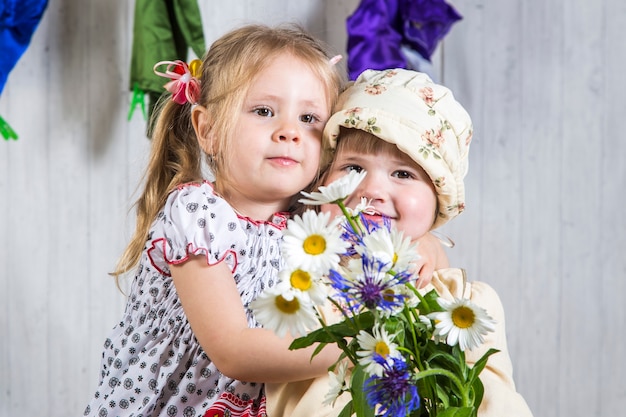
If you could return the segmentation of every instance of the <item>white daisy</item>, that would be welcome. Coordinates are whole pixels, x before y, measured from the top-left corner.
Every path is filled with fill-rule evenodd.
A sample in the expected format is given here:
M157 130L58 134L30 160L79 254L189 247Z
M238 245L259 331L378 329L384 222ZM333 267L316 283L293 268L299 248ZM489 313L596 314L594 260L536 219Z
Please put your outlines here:
M343 200L348 196L351 195L366 175L366 171L356 172L358 171L353 170L346 175L336 180L327 186L320 186L318 192L313 192L309 193L305 192L300 193L309 199L300 199L299 202L310 205L319 205L333 203Z
M325 303L328 294L327 289L323 282L321 275L313 271L307 271L299 268L289 267L284 267L279 273L279 279L283 282L288 282L292 288L301 292L303 296L307 297L316 305L321 305Z
M299 291L294 290L286 283L279 283L277 286L266 290L249 305L253 311L258 322L266 328L272 330L280 337L284 337L288 331L294 336L305 336L312 329L318 328L318 321L314 307L308 298L303 296Z
M355 216L362 212L362 213L367 214L374 214L376 213L375 208L371 205L370 204L370 200L369 200L365 197L361 197L360 199L360 203L356 204L358 205L353 209L346 207L346 209L351 216Z
M322 403L324 405L329 405L333 406L337 398L345 391L349 390L349 379L346 379L348 367L348 362L344 360L339 363L336 368L336 372L329 372L329 383L330 387L328 392L325 397Z
M403 271L408 270L413 262L419 259L416 244L412 243L410 238L404 238L402 232L395 229L389 230L385 227L381 227L364 236L363 239L363 246L360 245L355 248L361 255L366 254L370 257L378 260L383 263L388 265L387 270L392 269L397 273Z
M470 350L482 344L484 340L483 335L495 330L495 322L487 313L483 308L478 306L467 299L463 299L455 298L453 302L438 297L438 303L446 310L442 312L429 313L429 317L435 321L435 331L433 336L437 340L445 340L448 345L453 346L458 343L461 350Z
M418 242L412 242L410 237L404 237L404 232L393 228L390 233L392 243L394 250L395 260L393 268L396 272L408 269L413 262L417 261L420 257L417 250Z
M314 271L324 276L332 268L336 267L340 260L339 256L347 250L350 244L341 238L341 230L337 225L337 219L329 223L330 213L316 213L311 210L306 210L302 216L296 216L288 221L287 228L284 232L283 256L288 265L307 271Z
M382 376L384 371L383 366L374 360L375 353L387 360L400 355L397 344L392 342L393 335L389 335L385 329L374 326L372 335L362 329L357 336L357 340L361 350L356 352L359 357L359 364L364 367L364 371L370 375Z
M433 327L431 319L428 316L419 314L421 315L418 316L420 322L425 325L426 329L430 331Z
M365 255L372 259L376 259L381 263L386 265L386 271L392 268L395 258L395 253L389 232L386 227L381 227L363 236L363 244L359 245L355 248L360 255Z

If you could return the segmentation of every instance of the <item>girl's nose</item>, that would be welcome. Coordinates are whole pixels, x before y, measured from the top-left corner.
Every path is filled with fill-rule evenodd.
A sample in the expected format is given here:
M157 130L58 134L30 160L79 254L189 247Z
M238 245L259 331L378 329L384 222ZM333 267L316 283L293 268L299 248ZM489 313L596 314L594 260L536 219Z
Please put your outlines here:
M283 121L278 127L275 131L273 135L273 140L277 142L293 141L295 142L299 141L299 133L296 124L290 121Z
M367 171L367 174L353 194L353 197L360 201L361 198L366 198L370 202L376 202L374 201L383 202L387 200L387 193L384 178L377 174L375 170Z

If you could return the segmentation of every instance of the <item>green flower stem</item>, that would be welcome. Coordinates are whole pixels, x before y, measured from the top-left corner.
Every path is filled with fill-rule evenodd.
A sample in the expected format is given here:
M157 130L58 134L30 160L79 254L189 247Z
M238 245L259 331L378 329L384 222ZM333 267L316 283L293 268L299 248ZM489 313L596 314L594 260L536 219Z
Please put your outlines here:
M411 336L413 340L414 352L404 347L398 347L398 350L405 352L412 358L416 369L426 369L421 359L420 351L418 348L418 340L414 325L410 325L406 327L410 329ZM427 398L435 399L435 388L431 380L425 383L423 389L426 391L422 393ZM412 321L419 321L416 310L406 307L404 313L407 319L408 323L412 323Z
M336 345L340 348L352 363L356 365L359 362L355 355L351 350L345 340L341 338L337 338L332 332L328 331L328 327L320 318L320 322L325 333L331 337Z
M353 329L358 330L358 326L354 326L354 318L356 317L352 316L352 317L346 313L342 307L336 300L329 296L325 297L339 310L347 321L352 325Z
M408 327L410 331L411 336L413 340L413 345L415 348L415 353L407 349L403 348L402 349L408 352L413 358L419 369L423 369L424 367L421 361L421 358L419 354L419 350L417 348L418 344L417 335L415 331L415 327L413 325L409 325ZM412 323L414 320L418 320L420 319L415 317L410 313L415 313L414 309L410 309L405 307L404 311L408 323Z
M357 365L358 361L356 356L349 347L343 338L337 338L333 333L328 330L328 327L324 321L320 318L318 318L326 334L328 334L343 351L353 364ZM347 320L346 320L352 327L355 331L361 328L353 322L354 317L350 318L347 314L335 300L330 297L326 298L339 309Z
M462 396L462 406L467 407L474 406L470 400L469 394L466 388L459 378L453 373L447 370L443 369L429 369L427 370L419 371L415 377L416 381L427 377L441 375L449 378L457 387Z
M362 233L362 228L355 222L354 218L348 211L344 203L343 204L343 199L335 201L335 202L340 208L343 214L348 221L351 227L355 233Z
M411 284L407 282L406 286L419 298L420 302L420 309L423 313L425 315L431 313L431 309L430 309L426 300L422 294Z
M453 353L455 357L460 358L459 363L460 370L463 377L467 379L468 371L469 371L467 363L465 359L465 355L464 351L461 350L459 345L457 344L452 347L453 349Z

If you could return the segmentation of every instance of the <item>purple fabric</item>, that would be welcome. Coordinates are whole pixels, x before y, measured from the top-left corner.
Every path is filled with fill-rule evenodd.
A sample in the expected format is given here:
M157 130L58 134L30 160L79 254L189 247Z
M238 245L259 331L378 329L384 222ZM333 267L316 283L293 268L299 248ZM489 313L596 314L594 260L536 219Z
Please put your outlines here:
M424 58L429 61L439 42L448 32L453 24L462 18L454 8L443 0L362 0L352 15L348 17L346 24L348 36L348 68L350 79L354 80L363 70L370 69L407 68L407 61L400 49L402 44L416 51Z

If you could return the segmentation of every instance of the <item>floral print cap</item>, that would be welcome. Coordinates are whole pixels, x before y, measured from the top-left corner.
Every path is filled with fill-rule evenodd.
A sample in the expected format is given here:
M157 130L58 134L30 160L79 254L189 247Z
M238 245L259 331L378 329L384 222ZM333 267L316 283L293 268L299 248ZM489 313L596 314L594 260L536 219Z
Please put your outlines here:
M366 70L341 94L335 109L324 130L324 147L335 148L341 126L364 130L396 146L410 157L427 172L433 182L438 198L438 211L432 229L439 227L462 212L465 206L464 178L468 169L468 153L473 131L471 119L466 110L457 102L449 88L434 83L425 73L402 69L382 70Z

